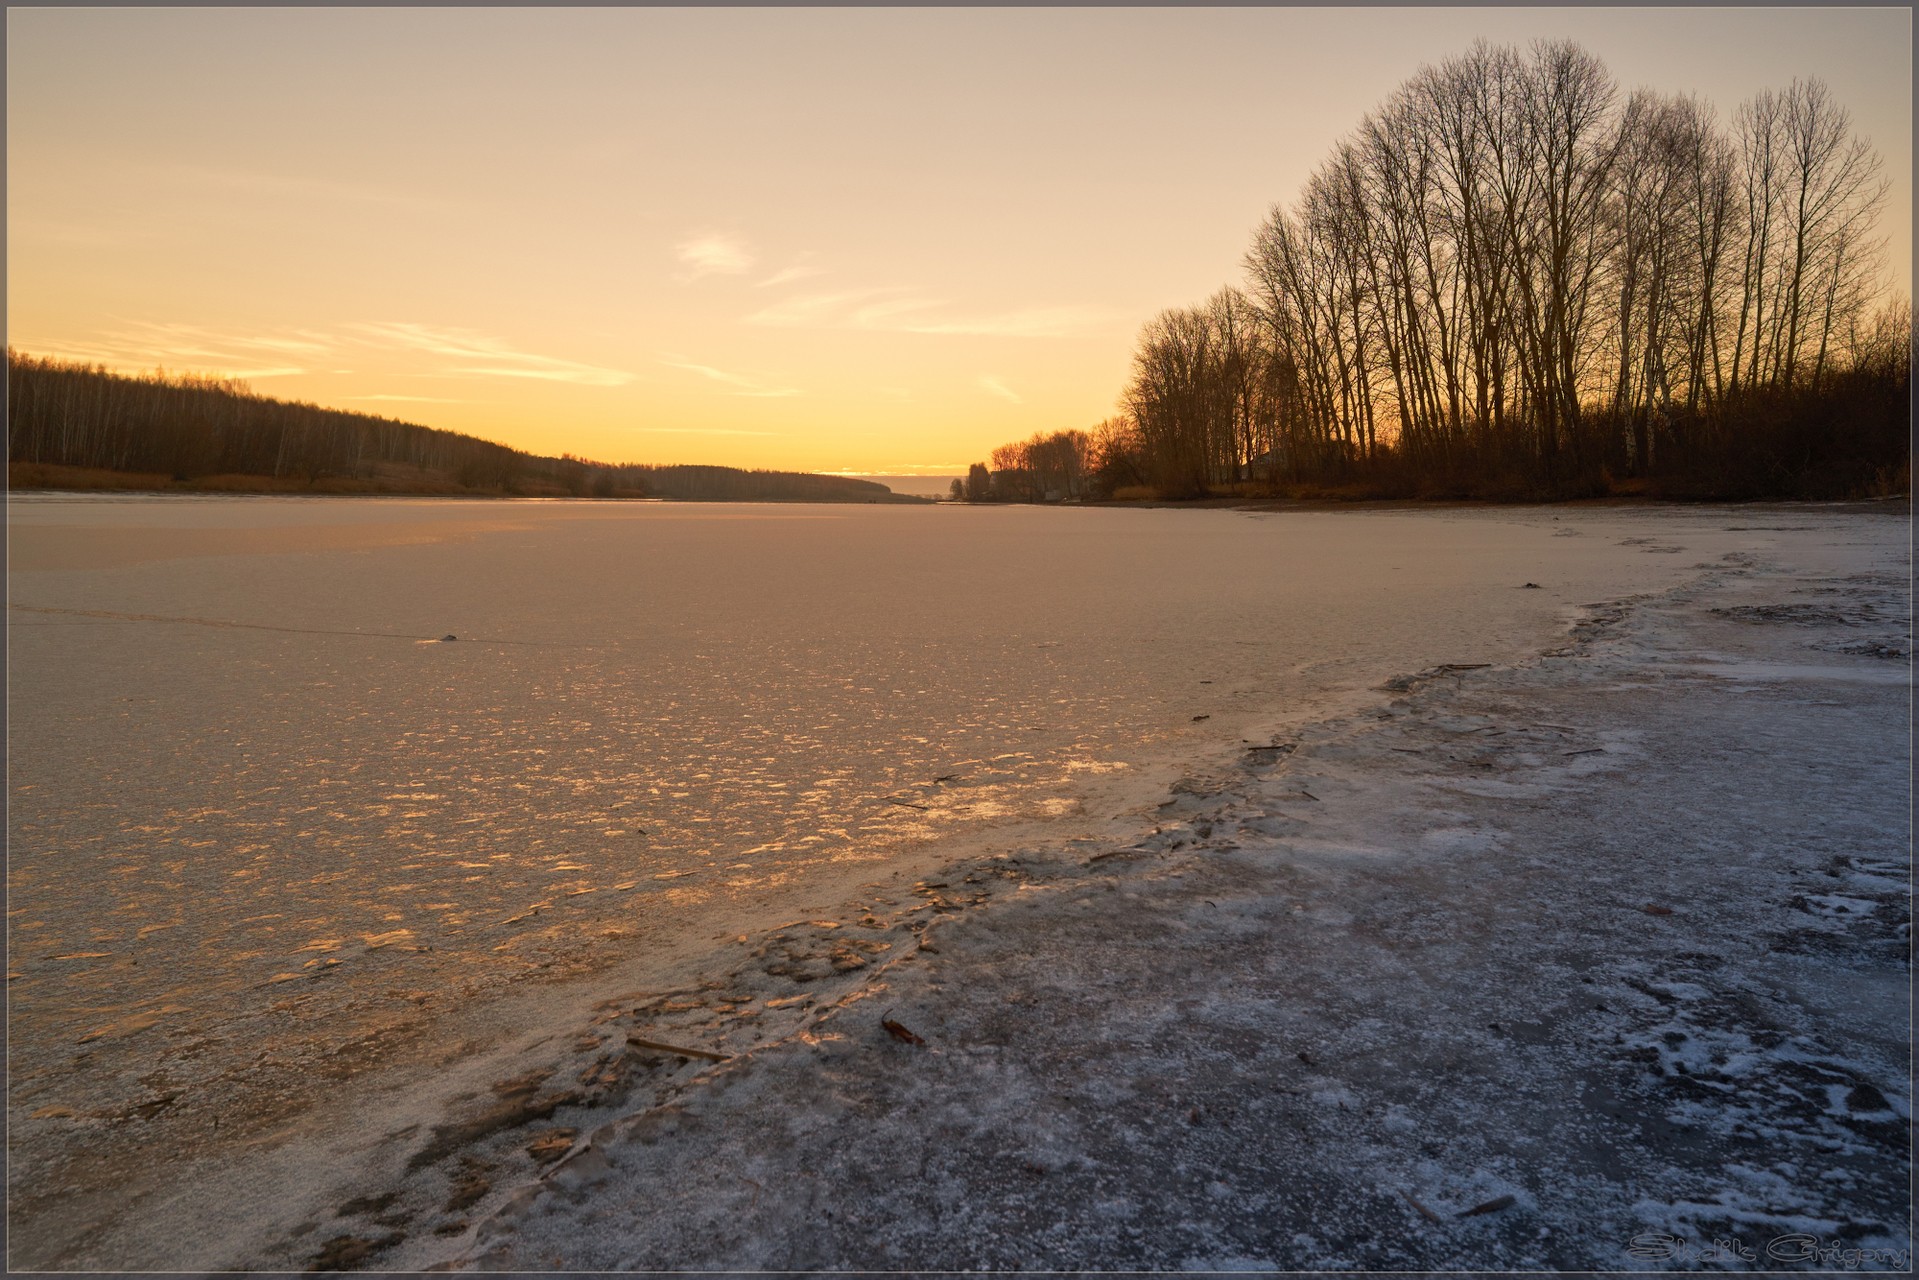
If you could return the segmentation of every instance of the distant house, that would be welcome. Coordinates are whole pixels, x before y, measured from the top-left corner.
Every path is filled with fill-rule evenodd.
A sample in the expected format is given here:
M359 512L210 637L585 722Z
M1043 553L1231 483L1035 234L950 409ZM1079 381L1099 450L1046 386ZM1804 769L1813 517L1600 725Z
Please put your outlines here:
M1237 468L1239 480L1270 479L1276 477L1290 462L1290 451L1282 444L1258 454Z

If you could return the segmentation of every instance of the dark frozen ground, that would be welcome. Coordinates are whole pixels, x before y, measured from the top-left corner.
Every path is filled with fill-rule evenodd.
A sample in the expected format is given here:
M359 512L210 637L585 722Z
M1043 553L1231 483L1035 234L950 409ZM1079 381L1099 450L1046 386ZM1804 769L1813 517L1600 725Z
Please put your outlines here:
M498 1269L1665 1269L1674 1267L1910 1269L1909 597L1895 565L1837 580L1732 556L1682 591L1594 608L1566 650L1516 669L1434 670L1397 683L1373 710L1316 726L1173 789L1154 835L1127 849L1068 846L979 861L845 915L742 940L738 969L695 990L611 1003L560 1078L619 1085L610 1110L547 1109L557 1158L537 1181L512 1183L534 1129L505 1125L453 1161L423 1164L394 1198L305 1229L262 1259ZM717 1065L621 1043L622 1034L674 1045L761 1046ZM744 999L799 994L743 1040L734 1020ZM455 1210L461 1168L486 1188Z

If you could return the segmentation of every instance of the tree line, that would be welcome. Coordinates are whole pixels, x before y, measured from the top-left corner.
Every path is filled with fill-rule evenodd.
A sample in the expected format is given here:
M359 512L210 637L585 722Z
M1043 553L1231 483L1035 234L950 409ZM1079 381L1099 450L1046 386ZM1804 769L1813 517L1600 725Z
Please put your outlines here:
M8 462L159 475L179 482L214 476L255 477L313 482L328 478L370 478L383 468L403 468L468 489L504 491L523 476L538 474L545 460L475 437L380 417L259 396L244 381L190 373L116 374L101 366L22 353L8 347Z
M957 487L959 498L1018 501L1142 490L1177 498L1219 491L1342 492L1403 496L1566 497L1638 492L1685 496L1838 496L1908 488L1908 382L1913 336L1909 303L1887 298L1876 220L1887 192L1881 161L1825 84L1809 79L1756 95L1724 123L1700 98L1640 90L1624 96L1599 60L1573 43L1540 42L1525 50L1480 43L1464 54L1421 70L1334 147L1291 206L1275 206L1245 253L1243 284L1157 316L1142 328L1118 415L1090 431L1047 434L999 450Z
M544 457L464 434L384 418L260 396L242 381L189 373L125 376L96 365L20 353L7 348L9 473L28 483L75 484L86 478L59 468L144 476L150 483L196 487L451 493L734 501L900 501L884 485L842 477L715 467L606 464L572 456Z
M839 476L703 465L630 465L604 468L603 473L615 487L630 486L657 497L686 501L778 502L790 501L912 503L926 500L895 493L879 482Z

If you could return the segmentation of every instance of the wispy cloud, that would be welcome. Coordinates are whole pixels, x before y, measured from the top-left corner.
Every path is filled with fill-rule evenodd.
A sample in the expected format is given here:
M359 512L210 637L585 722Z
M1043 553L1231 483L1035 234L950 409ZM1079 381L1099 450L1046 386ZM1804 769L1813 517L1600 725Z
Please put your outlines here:
M465 330L436 328L414 322L357 323L347 327L376 341L429 353L459 363L440 371L446 374L530 378L596 386L621 386L636 379L633 373L517 350L497 338Z
M104 338L131 346L141 346L161 354L195 356L226 356L235 351L301 355L322 355L335 349L335 341L325 335L303 330L294 331L291 336L281 336L224 332L186 324L130 321L125 328L104 333Z
M331 353L335 348L329 343L308 338L287 338L259 337L245 338L235 337L228 340L231 344L242 348L282 352L297 355L318 355Z
M390 401L455 404L470 402L462 399L440 397L397 394L370 394L345 398L350 400L365 401Z
M756 287L762 288L776 286L814 277L824 273L826 268L808 260L811 255L806 255L792 265L786 267L763 279L756 282Z
M1005 385L1000 376L989 374L980 374L977 379L977 384L987 392L1016 404L1024 403L1023 397Z
M41 344L24 339L19 345L62 357L96 363L127 373L161 367L218 371L222 376L245 379L290 376L308 373L307 367L287 363L288 358L323 356L334 350L326 336L302 330L283 336L229 333L181 323L161 323L120 319L118 328L101 331L81 340Z
M765 437L778 435L774 432L739 429L697 427L634 427L629 430L644 433L743 436Z
M805 295L785 299L745 316L744 323L771 327L834 328L903 333L1042 338L1068 337L1088 331L1113 318L1105 309L1077 306L1034 308L987 314L954 313L949 301L924 296L901 285Z
M118 326L77 341L42 344L19 342L22 347L131 372L160 367L214 371L229 377L252 379L319 373L349 374L338 366L374 349L419 352L438 358L438 367L409 370L412 376L474 375L543 379L595 386L618 386L636 380L633 373L518 350L490 335L408 322L353 323L329 331L300 329L271 333L239 333L174 322L163 323L118 319ZM462 403L467 401L427 396L371 395L350 398Z
M658 358L662 364L692 372L732 388L727 394L752 397L787 397L800 395L799 388L769 387L759 378L732 373L670 353L663 353Z
M676 247L676 258L690 268L689 273L682 275L681 280L691 280L712 274L741 274L750 269L756 260L749 250L735 238L720 233L702 233Z
M770 305L744 318L744 323L774 327L840 327L858 304L893 291L885 289L864 289L791 297Z
M445 374L519 378L573 383L581 385L618 386L633 381L633 375L611 370L598 370L585 367L573 368L479 366L455 366L445 370Z
M129 359L125 355L90 340L40 341L31 336L10 334L8 340L10 346L23 353L102 366L113 372L126 373L139 372L153 368L157 361L147 356Z

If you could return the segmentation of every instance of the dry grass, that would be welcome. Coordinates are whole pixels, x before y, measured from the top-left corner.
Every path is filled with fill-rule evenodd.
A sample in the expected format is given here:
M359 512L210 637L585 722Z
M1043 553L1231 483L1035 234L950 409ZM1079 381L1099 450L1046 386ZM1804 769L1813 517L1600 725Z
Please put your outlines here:
M162 473L145 473L38 463L12 462L8 469L8 488L15 490L45 489L75 491L155 491L284 495L501 496L497 489L476 489L458 484L447 474L402 464L382 463L366 476L331 475L314 478L227 473L178 478ZM506 496L569 498L577 495L557 481L523 476L516 480ZM608 496L627 499L646 497L641 490L621 487Z
M1242 480L1208 486L1208 493L1214 496L1242 498L1259 498L1273 496L1275 486L1270 482L1263 480Z
M1306 483L1276 485L1277 496L1303 501L1352 502L1385 500L1391 497L1377 486L1360 483L1336 484Z
M10 462L8 468L8 488L15 489L154 490L174 487L169 477L162 473L142 473L35 463Z
M512 486L512 491L516 496L539 497L568 498L575 496L572 490L558 483L527 478L522 478L515 481Z
M186 490L212 492L273 493L300 493L320 491L317 484L295 477L275 477L238 474L216 474L177 482L169 487Z
M1875 474L1874 481L1868 488L1866 496L1873 498L1889 498L1909 496L1911 491L1910 478L1910 459L1894 467L1880 468Z
M228 473L181 479L162 473L145 473L38 463L11 462L8 467L8 488L14 490L43 489L89 491L164 491L224 493L367 495L463 495L478 492L459 485L442 475L406 467L380 467L372 477L325 476L312 480L295 476L278 477ZM565 494L555 486L530 485L527 490L545 496L550 486L557 497Z

